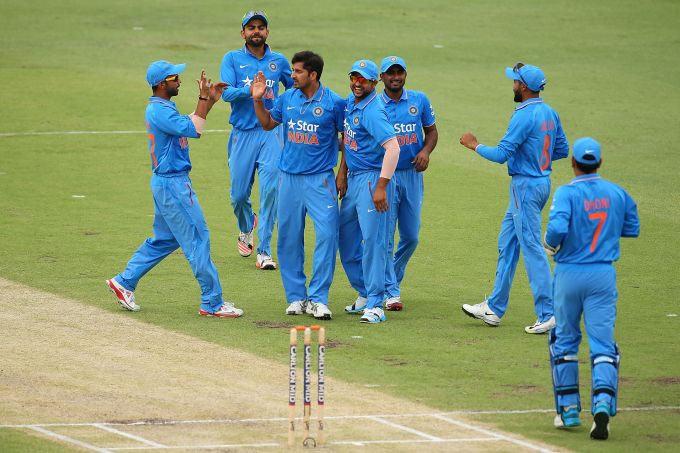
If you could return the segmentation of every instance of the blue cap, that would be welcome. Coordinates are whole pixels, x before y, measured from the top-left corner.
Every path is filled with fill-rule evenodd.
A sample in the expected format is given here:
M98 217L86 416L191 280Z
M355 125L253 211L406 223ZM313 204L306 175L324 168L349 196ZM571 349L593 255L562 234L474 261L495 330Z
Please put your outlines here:
M251 20L255 19L259 19L263 21L266 27L268 24L268 20L264 11L256 11L252 10L245 13L242 20L242 28L244 28Z
M518 69L515 69L517 65L513 68L509 67L505 69L505 75L510 79L519 81L527 86L531 90L535 92L543 90L546 83L546 78L544 73L539 67L530 65L525 65Z
M353 64L349 73L357 72L365 78L369 80L378 81L378 67L373 61L369 60L362 60L357 61Z
M150 64L147 70L146 79L151 87L158 85L161 82L168 76L182 73L186 69L186 64L179 64L175 65L163 60L157 61Z
M383 59L381 63L381 73L386 72L391 66L396 65L401 67L405 71L407 70L405 62L403 58L396 56L388 56Z
M595 139L588 137L576 139L573 148L573 156L576 161L583 164L590 165L599 163L601 160L601 146Z

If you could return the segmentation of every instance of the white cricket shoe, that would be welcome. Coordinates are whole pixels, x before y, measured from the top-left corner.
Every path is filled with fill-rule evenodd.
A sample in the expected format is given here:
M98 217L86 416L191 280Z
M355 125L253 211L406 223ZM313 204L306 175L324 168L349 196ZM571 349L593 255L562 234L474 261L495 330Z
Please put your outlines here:
M501 320L493 311L489 309L488 304L488 299L478 304L473 305L465 304L462 307L463 312L467 315L476 319L480 319L490 326L495 327L499 325Z
M210 317L225 318L237 318L242 316L244 312L243 310L235 307L232 303L228 302L223 302L223 303L218 310L214 312L210 312L201 308L198 315Z
M330 320L332 317L332 313L326 305L321 303L317 303L309 301L306 308L306 313L312 315L316 319Z
M360 296L358 296L354 303L345 307L345 312L348 313L354 314L359 313L363 313L364 310L367 303L367 298Z
M400 296L395 296L397 297L391 297L385 300L385 309L388 311L401 311L403 308L403 304L401 301Z
M109 289L116 297L119 304L124 308L130 311L139 311L141 307L135 303L135 299L134 292L128 290L121 285L113 278L105 281Z
M286 315L300 315L306 312L307 301L303 300L299 300L290 303L286 309Z
M375 307L371 309L365 309L363 314L360 319L360 323L380 323L386 321L386 317L384 312L382 308L378 307Z
M254 232L257 226L258 218L256 214L253 214L254 216L253 226L250 232L240 232L237 242L237 248L240 255L244 257L248 257L252 254L254 247Z
M266 254L257 254L256 267L262 270L276 270L277 266L276 264L270 256Z
M537 319L533 325L524 327L525 332L529 334L541 334L545 333L554 328L556 324L555 317L553 316L546 321L542 322Z

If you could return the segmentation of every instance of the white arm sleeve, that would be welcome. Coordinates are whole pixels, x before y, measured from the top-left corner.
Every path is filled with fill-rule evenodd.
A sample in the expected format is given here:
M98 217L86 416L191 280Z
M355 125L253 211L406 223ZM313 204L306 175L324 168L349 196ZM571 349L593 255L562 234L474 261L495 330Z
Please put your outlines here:
M201 135L203 132L203 130L206 120L198 116L197 116L194 111L193 113L189 115L189 117L194 125L198 134Z
M399 160L400 150L397 139L396 138L392 138L381 145L385 148L385 153L382 165L380 177L382 178L391 179L396 169Z

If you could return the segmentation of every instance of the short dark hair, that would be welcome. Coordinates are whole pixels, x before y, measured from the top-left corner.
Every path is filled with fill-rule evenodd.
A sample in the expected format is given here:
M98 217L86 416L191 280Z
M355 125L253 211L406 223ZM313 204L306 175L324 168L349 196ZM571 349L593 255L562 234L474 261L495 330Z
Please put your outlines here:
M299 62L303 63L303 67L306 71L310 72L317 72L317 80L320 81L324 65L324 62L321 56L313 52L309 51L300 51L295 54L291 60L292 64L298 63Z
M602 161L599 161L595 163L589 164L585 164L578 161L574 159L576 166L579 170L585 174L590 174L594 173L600 168L601 162Z

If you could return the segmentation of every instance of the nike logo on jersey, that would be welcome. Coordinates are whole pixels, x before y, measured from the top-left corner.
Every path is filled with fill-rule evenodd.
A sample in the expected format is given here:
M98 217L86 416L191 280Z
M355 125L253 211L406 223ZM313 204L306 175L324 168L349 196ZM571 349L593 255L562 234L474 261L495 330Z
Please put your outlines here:
M368 209L367 211L368 213L376 211L376 209Z
M327 208L329 209L334 207L334 205L328 205Z
M242 69L249 66L250 65L240 65L238 66Z
M295 106L291 106L287 107L287 110L290 110L296 108Z

